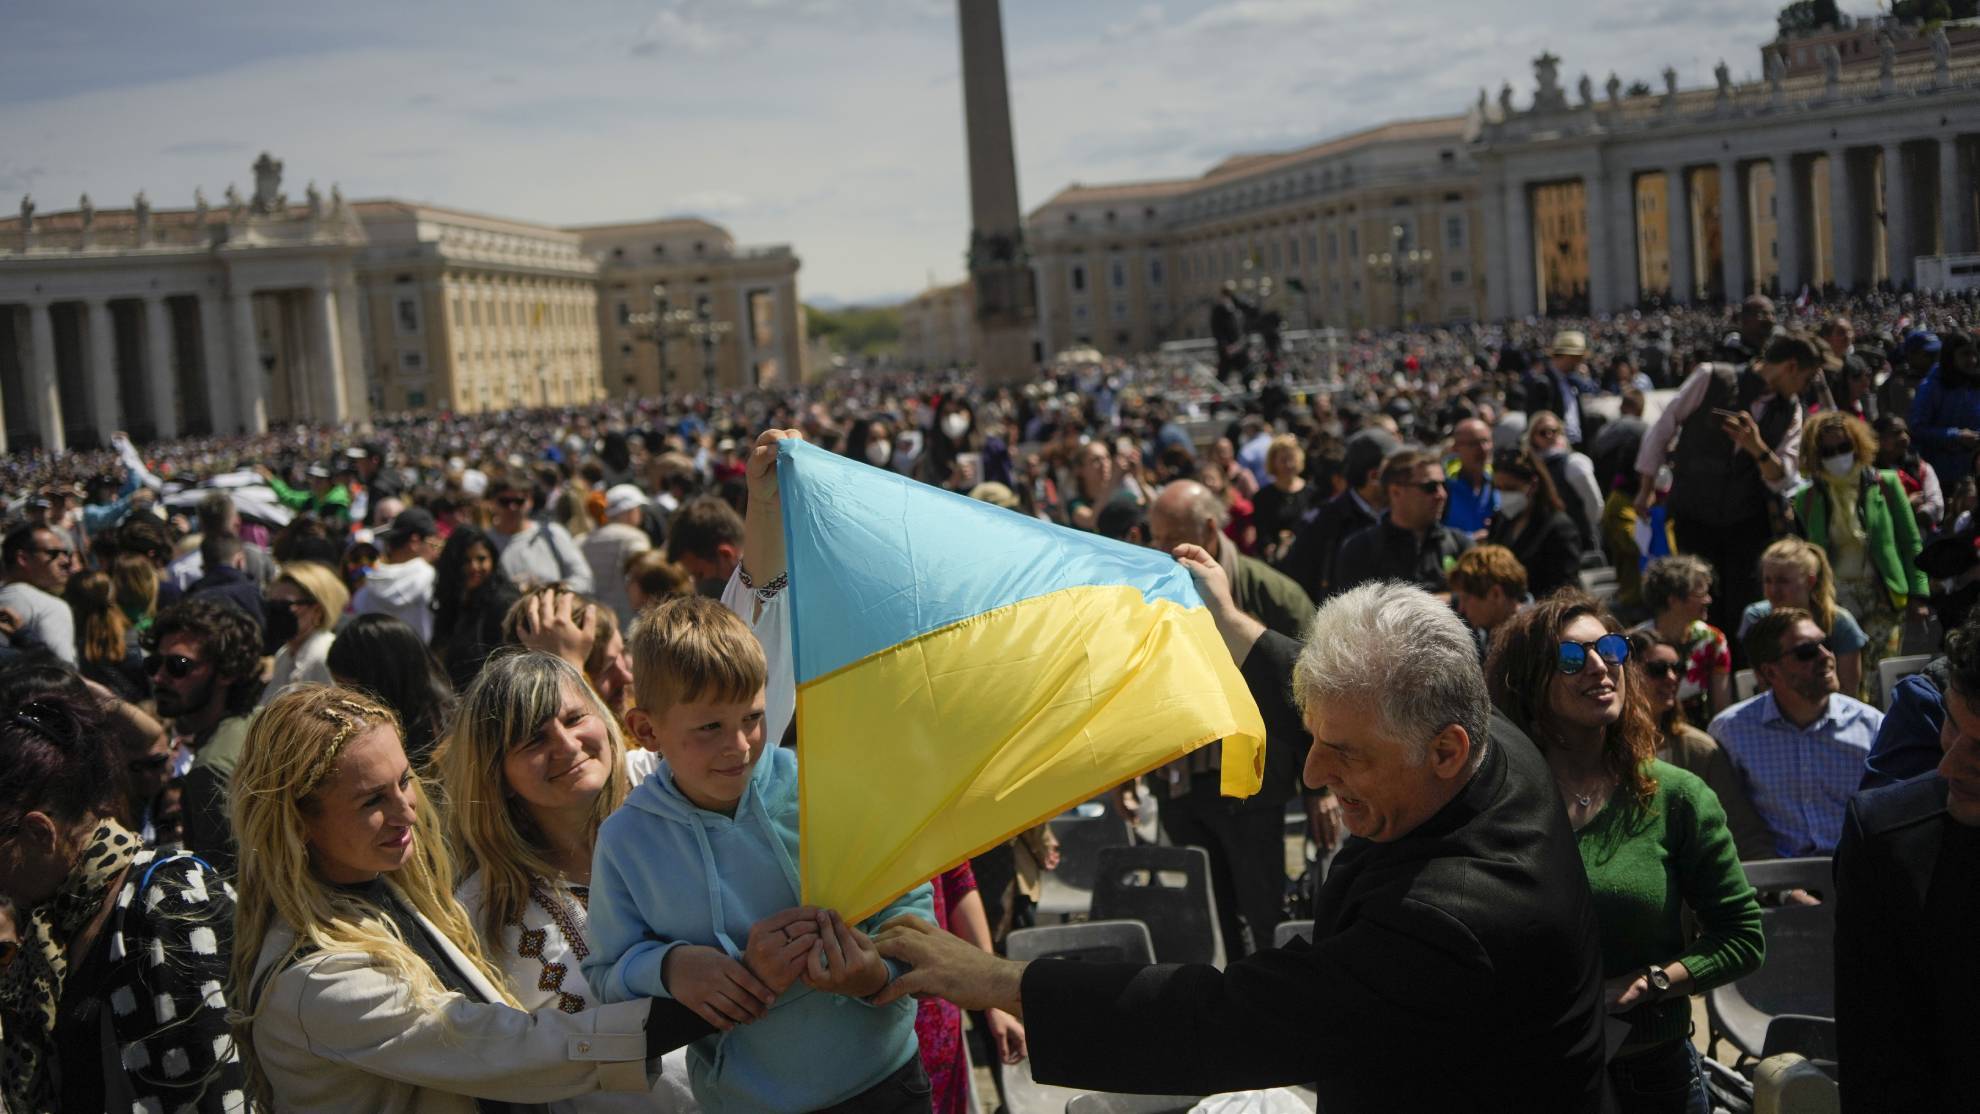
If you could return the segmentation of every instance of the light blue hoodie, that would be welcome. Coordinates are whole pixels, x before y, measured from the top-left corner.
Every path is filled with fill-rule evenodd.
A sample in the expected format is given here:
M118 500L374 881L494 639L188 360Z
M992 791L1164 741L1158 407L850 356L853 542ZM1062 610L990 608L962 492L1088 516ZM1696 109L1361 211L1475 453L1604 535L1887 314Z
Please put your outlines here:
M682 943L715 946L740 961L753 923L799 904L797 762L790 749L772 748L759 760L733 818L697 808L678 791L665 761L604 824L598 836L589 901L589 956L582 965L587 982L604 1004L643 997L670 997L660 979L666 952ZM711 1114L746 1111L808 1111L838 1103L869 1089L918 1055L912 998L880 1009L841 995L813 991L799 980L783 993L764 1019L695 1041L689 1054L691 1084L698 1103ZM864 930L905 911L933 921L931 888L924 883L860 926Z

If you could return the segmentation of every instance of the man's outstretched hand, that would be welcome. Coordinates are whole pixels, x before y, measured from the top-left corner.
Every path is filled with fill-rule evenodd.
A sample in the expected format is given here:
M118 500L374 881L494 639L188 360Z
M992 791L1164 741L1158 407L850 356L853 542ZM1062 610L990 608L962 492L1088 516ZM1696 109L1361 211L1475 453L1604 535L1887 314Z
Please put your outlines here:
M1025 964L999 958L917 916L905 913L882 924L874 937L880 955L912 968L885 987L874 1001L882 1006L908 995L941 997L965 1009L998 1009L1022 1019L1021 984Z

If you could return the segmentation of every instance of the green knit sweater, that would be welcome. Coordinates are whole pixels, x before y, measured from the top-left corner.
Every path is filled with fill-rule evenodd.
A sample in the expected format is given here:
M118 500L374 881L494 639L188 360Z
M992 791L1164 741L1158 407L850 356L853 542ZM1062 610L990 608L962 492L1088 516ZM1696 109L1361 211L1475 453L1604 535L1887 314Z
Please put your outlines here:
M1744 873L1721 806L1714 792L1697 776L1661 761L1652 761L1650 773L1659 786L1647 808L1638 807L1626 794L1619 794L1576 835L1590 885L1601 938L1604 979L1641 971L1649 965L1682 962L1694 979L1694 994L1728 983L1760 967L1765 947L1759 906ZM1637 1008L1622 1016L1631 1023L1630 1046L1688 1036L1690 1013L1685 997L1673 997ZM1687 907L1694 913L1700 933L1687 941L1682 913Z

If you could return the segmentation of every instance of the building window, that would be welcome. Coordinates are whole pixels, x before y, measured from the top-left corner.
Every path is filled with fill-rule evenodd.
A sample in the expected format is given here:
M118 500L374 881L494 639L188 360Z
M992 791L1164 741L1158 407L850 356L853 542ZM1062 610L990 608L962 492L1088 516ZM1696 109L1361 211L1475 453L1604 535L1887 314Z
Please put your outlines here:
M633 352L633 345L628 342L622 342L621 347L621 351L622 355L631 355Z
M1296 238L1287 240L1288 266L1297 268L1300 264L1300 248Z
M1446 250L1461 250L1465 247L1466 227L1465 218L1460 215L1446 217L1445 228Z
M423 408L426 404L425 392L416 390L406 392L406 404L408 408L414 409Z
M1074 307L1074 318L1079 321L1084 322L1088 317L1088 308L1085 304L1081 304Z
M1125 320L1128 315L1128 311L1127 304L1123 301L1115 301L1112 306L1114 320Z
M1348 229L1347 251L1350 258L1356 258L1360 257L1359 246L1358 229L1352 227Z
M1151 259L1149 273L1149 285L1160 287L1163 283L1163 267L1161 259Z
M1319 257L1318 246L1318 240L1316 235L1309 233L1306 240L1307 246L1307 257L1310 261L1317 262Z
M618 325L622 328L630 326L630 308L628 303L622 301L617 303L616 310L616 314Z
M423 370L424 366L423 355L415 351L401 352L401 370L417 373Z
M664 257L666 250L664 244L655 244L653 247L653 254L657 257Z
M1083 265L1074 265L1070 271L1071 288L1076 292L1084 291L1086 287L1086 275Z
M1467 271L1461 269L1455 269L1450 271L1448 276L1450 285L1457 286L1461 286L1465 285L1468 279Z
M1326 255L1329 260L1336 260L1339 256L1339 244L1337 232L1329 230L1326 235Z
M1125 266L1119 259L1111 261L1110 270L1110 279L1112 287L1117 290L1126 288Z
M396 302L396 319L398 331L405 334L416 334L420 332L419 306L416 298L398 298Z

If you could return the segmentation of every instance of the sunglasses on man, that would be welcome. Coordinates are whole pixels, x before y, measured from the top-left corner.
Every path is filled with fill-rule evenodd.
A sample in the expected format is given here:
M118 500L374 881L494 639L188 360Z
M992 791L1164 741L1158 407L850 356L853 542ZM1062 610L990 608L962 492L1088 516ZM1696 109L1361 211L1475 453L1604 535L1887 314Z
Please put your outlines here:
M145 675L149 677L155 677L162 671L174 679L183 679L198 669L203 663L183 655L154 655L145 656L142 664Z
M1626 662L1629 657L1629 642L1622 634L1609 634L1592 643L1582 643L1564 640L1558 644L1557 667L1561 674L1571 676L1584 671L1591 653L1598 656L1609 666L1614 667Z
M1824 651L1823 643L1816 641L1801 644L1782 653L1783 659L1791 659L1796 662L1804 664L1816 661Z

